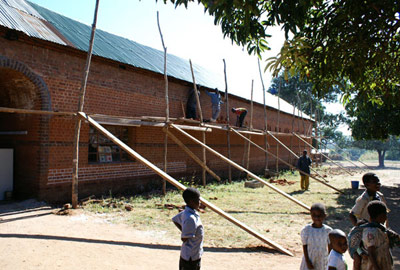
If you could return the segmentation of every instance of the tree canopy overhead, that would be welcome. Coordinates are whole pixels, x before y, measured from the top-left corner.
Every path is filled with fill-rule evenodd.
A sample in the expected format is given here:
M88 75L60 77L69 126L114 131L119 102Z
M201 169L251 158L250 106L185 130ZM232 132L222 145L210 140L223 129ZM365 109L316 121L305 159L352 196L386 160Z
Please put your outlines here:
M293 75L298 73L313 83L313 91L322 94L331 91L333 87L339 87L345 99L350 98L353 93L358 93L362 98L382 104L383 100L400 88L400 29L399 0L294 0L288 1L280 0L169 0L176 5L186 5L190 2L197 2L202 4L207 12L215 18L215 24L220 24L224 35L239 45L246 46L249 53L255 53L261 56L263 51L268 49L269 27L280 25L286 34L286 41L279 55L273 59L269 59L269 66L276 75L282 70ZM400 100L394 99L389 102L400 104Z

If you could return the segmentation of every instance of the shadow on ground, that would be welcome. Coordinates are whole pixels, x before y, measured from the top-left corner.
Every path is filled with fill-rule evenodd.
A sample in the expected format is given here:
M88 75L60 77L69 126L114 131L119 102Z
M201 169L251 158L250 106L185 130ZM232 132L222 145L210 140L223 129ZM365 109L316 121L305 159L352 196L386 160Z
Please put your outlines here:
M350 211L354 204L357 197L365 190L361 189L356 191L350 189L346 189L344 194L340 194L337 199L339 207L327 207L327 212L328 216L326 222L330 226L335 229L342 229L347 235L352 227L352 225L348 217ZM400 234L400 189L397 187L389 186L381 187L381 191L384 195L386 199L390 212L388 216L390 228ZM395 263L394 269L400 269L400 247L395 247L392 251L393 258Z

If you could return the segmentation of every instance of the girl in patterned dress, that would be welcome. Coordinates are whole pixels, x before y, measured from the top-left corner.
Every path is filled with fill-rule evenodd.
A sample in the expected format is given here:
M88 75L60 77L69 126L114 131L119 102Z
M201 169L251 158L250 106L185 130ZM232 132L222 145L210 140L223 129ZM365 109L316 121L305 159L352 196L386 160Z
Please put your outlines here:
M307 270L311 269L318 270L325 270L327 265L329 239L328 235L332 228L322 223L326 217L326 211L324 205L320 203L316 203L311 206L310 214L311 214L312 223L307 225L302 229L301 234L301 238L303 245L303 250L304 256L303 256L300 268L302 270Z

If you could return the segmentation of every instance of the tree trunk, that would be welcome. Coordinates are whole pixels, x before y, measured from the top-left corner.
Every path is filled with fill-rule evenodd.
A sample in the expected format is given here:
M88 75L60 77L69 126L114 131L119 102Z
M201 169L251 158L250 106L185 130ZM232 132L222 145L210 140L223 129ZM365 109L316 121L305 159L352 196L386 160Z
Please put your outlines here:
M378 154L379 162L379 166L377 167L382 168L386 167L384 165L384 161L386 150L377 150Z

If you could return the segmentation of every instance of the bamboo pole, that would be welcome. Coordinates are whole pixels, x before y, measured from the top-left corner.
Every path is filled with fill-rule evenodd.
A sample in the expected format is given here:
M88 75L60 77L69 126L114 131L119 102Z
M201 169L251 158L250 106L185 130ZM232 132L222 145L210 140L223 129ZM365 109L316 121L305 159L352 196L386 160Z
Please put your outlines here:
M252 123L253 119L253 92L254 80L252 80L251 87L251 100L250 113L250 117L249 130L252 131L253 127ZM250 153L251 147L250 143L248 143L247 148L247 156L246 169L249 170L250 160ZM251 140L251 135L252 134L248 135L250 140Z
M194 86L196 99L197 103L197 107L198 107L200 115L200 120L201 124L204 122L203 119L202 111L199 96L197 90L197 86L195 81L195 77L193 69L191 60L189 60L192 77ZM202 183L205 188L206 185L206 171L203 167L202 169ZM203 163L206 164L206 151L203 146L202 149L202 155ZM205 132L202 132L202 140L205 145L206 142L206 136Z
M186 187L169 175L147 160L132 149L95 121L92 118L81 112L79 112L78 115L86 120L95 128L105 136L112 140L115 144L119 146L131 156L148 167L157 174L180 190L185 190ZM200 200L202 204L203 204L216 213L226 219L232 223L263 242L266 243L281 252L292 257L293 255L291 252L284 248L280 245L257 232L245 224L228 214L218 207L201 197Z
M73 209L76 209L78 205L78 189L79 151L79 146L81 123L81 118L77 118L75 122L74 134L73 155L72 165L73 169L72 176L72 189L71 191L72 195L71 201ZM94 40L96 28L98 11L99 1L100 0L96 0L94 16L89 44L88 52L83 76L80 90L78 106L77 111L79 112L83 111L87 84L88 77L89 73L92 54Z
M300 201L296 199L267 182L251 172L244 168L238 164L230 160L221 154L201 142L200 141L181 129L177 127L173 124L171 124L171 127L176 129L178 132L191 139L191 140L204 147L210 152L220 158L226 162L230 163L231 165L239 170L244 172L265 185L269 187L281 195L294 202L305 209L309 211L310 209L311 208ZM248 140L246 137L245 138Z
M284 144L277 138L274 135L269 132L267 133L276 141L292 154L298 159L300 158L300 157ZM326 179L315 170L312 168L310 168L312 171L320 177L327 182L329 182Z
M332 151L344 158L344 159L348 161L354 165L358 168L359 168L363 170L364 169L360 167L349 159L342 155L336 151L332 149L331 151ZM326 144L322 143L322 141L320 139L316 138L316 140L326 148L327 148ZM360 161L357 161L361 163L369 169L371 169L368 165ZM366 171L365 168L364 170Z
M220 181L221 180L219 176L216 174L205 164L187 147L174 135L166 128L163 128L163 131L167 133L168 133L170 139L171 139L179 146L195 161L203 168L207 170L207 172L211 175L218 181Z
M280 98L281 86L282 78L280 78L278 92L278 104L277 121L277 128L278 126L277 132L280 132ZM280 160L276 159L276 171L279 175L279 161ZM279 144L277 144L276 147L276 156L280 157L279 156Z
M231 159L230 137L230 131L229 133L230 123L230 118L229 103L227 79L226 70L226 64L225 59L223 59L224 67L225 88L225 96L226 110L226 114L227 126L226 124L227 132L227 142L228 154L228 158ZM231 183L232 181L232 173L231 166L228 162L228 182Z
M262 147L251 141L249 141L249 142L262 151L268 151L269 154L277 159L278 159L283 163L290 167L291 168L296 170L308 176L313 179L314 179L322 184L327 186L331 188L340 193L344 194L345 193L338 189L337 189L331 185L317 178L312 175L302 171L301 170L275 155L271 152L262 148ZM237 130L231 129L234 133L238 135L245 140L247 140L249 139L236 131Z
M295 114L295 107L293 104L293 110L292 125L292 132L294 132L294 128ZM293 136L291 136L290 139L290 149L293 149ZM293 164L292 157L292 155L289 155L289 163Z
M322 153L322 152L321 150L321 155L323 156L339 167L352 176L354 175L348 170L338 163L337 163L331 159L327 156ZM318 150L314 147L309 143L303 139L295 133L293 133L295 132L291 133L301 140L306 144L312 148Z
M260 77L263 91L263 101L264 119L264 141L265 149L268 149L268 140L266 131L268 130L267 120L266 101L265 96L266 92L263 80L262 75L259 58L257 58ZM269 153L265 152L265 172L268 172L268 154Z
M157 23L160 36L164 52L164 71L165 91L166 111L166 121L168 124L169 120L169 104L168 87L167 66L167 48L165 45L160 25L159 18L159 13L157 10ZM168 146L168 133L165 133L164 144L164 171L167 172L167 166ZM162 190L164 196L166 193L166 182L163 178L162 183ZM166 125L167 130L168 129L168 125Z

